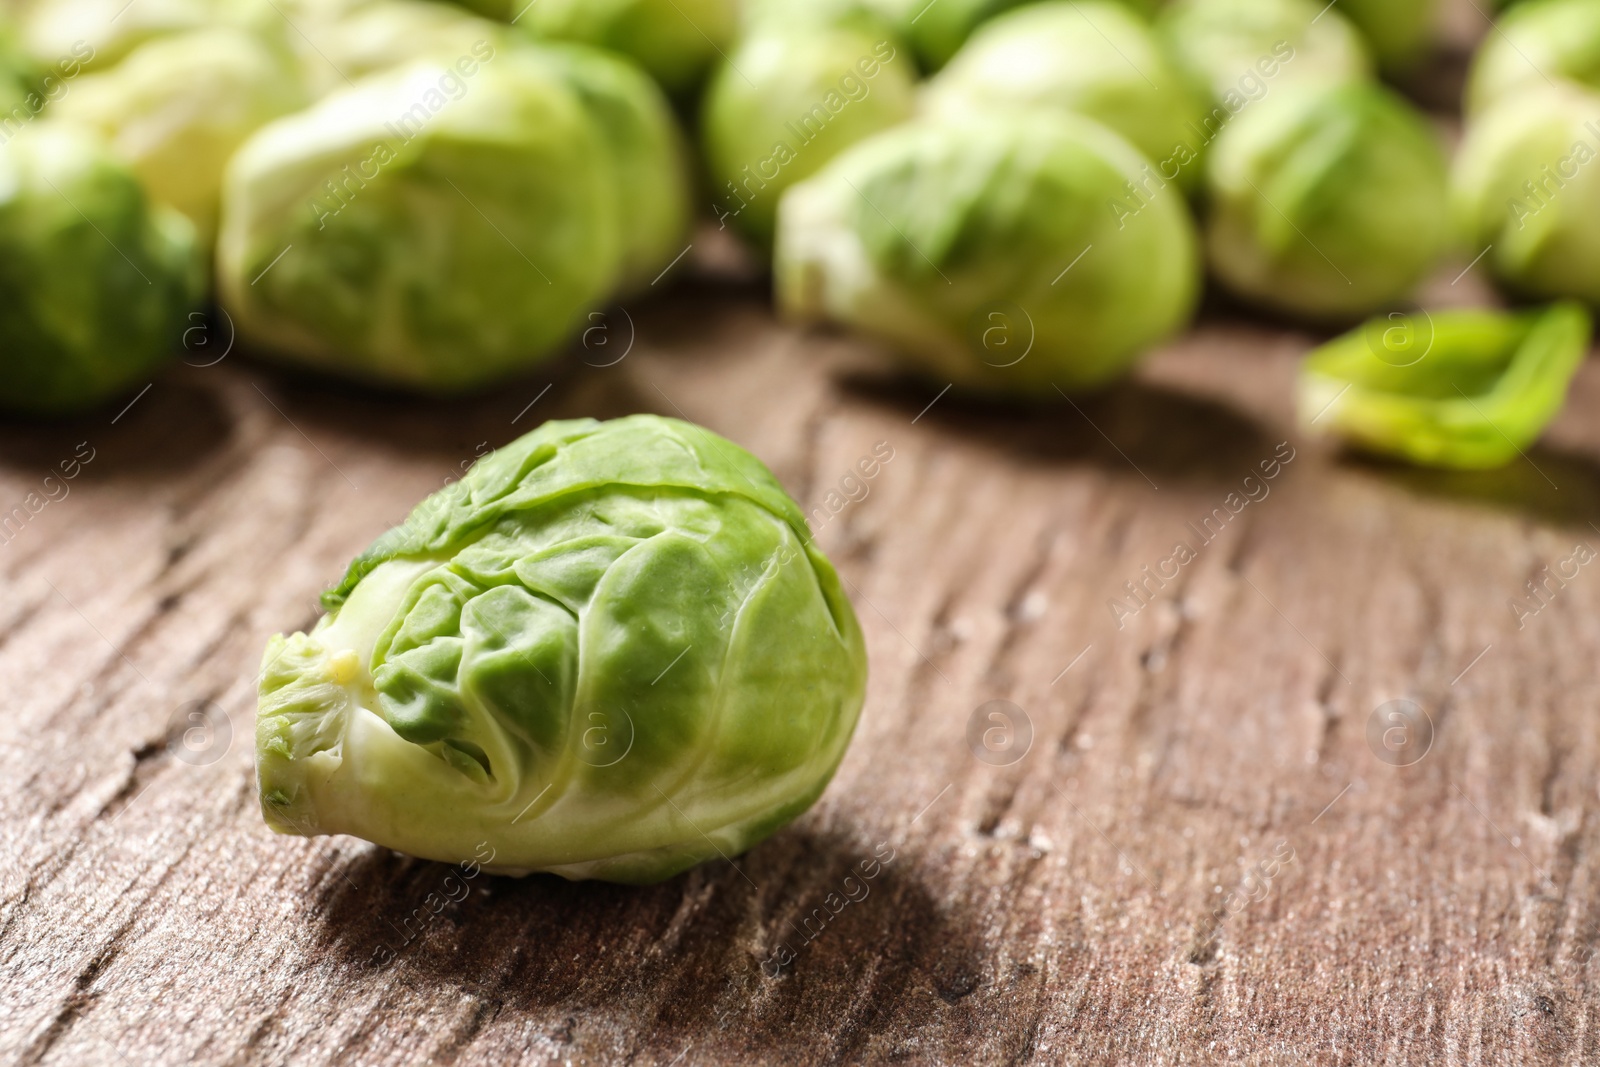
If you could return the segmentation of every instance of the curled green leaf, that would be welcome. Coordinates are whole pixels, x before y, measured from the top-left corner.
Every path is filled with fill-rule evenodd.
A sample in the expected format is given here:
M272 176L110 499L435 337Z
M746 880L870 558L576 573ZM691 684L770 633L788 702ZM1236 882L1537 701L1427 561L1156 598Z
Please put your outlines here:
M1505 465L1531 445L1561 408L1572 377L1588 351L1592 321L1583 306L1567 301L1536 312L1509 314L1476 309L1378 318L1314 351L1301 368L1298 390L1300 420L1308 429L1334 433L1366 451L1397 457L1419 465L1463 469L1486 469Z

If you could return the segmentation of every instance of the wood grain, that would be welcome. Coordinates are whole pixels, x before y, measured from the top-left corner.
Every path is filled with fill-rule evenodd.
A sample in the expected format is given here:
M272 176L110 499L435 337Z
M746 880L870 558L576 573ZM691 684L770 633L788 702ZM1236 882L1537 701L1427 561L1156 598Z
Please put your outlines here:
M112 410L71 423L0 426L0 514L87 442L94 458L0 547L0 670L9 721L0 762L0 1059L21 1064L554 1063L1592 1063L1600 1056L1596 820L1600 566L1587 566L1523 623L1508 606L1540 568L1600 540L1600 371L1586 367L1562 421L1528 460L1498 474L1443 476L1359 462L1293 431L1287 403L1296 358L1313 339L1213 314L1114 393L1017 412L938 396L940 384L884 379L857 342L779 327L756 293L690 292L632 308L633 348L596 347L491 398L441 405L329 386L230 358L166 375L112 424ZM256 812L251 757L254 670L267 635L313 622L315 596L369 540L474 455L552 416L681 414L755 450L819 521L818 541L841 568L867 634L873 674L861 729L837 779L814 811L748 854L646 889L476 876L353 840L273 837ZM1106 606L1286 442L1295 458L1138 612L1117 620ZM1435 727L1430 749L1410 767L1382 762L1366 737L1376 708L1413 699ZM967 734L976 709L1010 700L1032 725L1028 749L977 759ZM895 453L859 500L828 496L879 441ZM188 734L193 701L212 701L232 733Z

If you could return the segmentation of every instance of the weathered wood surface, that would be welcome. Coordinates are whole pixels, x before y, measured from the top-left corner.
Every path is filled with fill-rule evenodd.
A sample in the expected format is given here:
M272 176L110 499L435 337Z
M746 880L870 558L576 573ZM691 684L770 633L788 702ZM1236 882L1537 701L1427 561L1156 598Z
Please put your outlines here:
M1288 390L1307 337L1212 316L1113 395L1017 413L873 375L854 342L779 328L757 294L691 294L631 310L637 342L615 366L568 365L485 400L440 405L344 390L229 359L165 376L120 418L0 428L0 503L20 503L85 441L94 458L0 549L0 678L8 701L0 768L0 1060L28 1064L483 1063L1593 1063L1600 1058L1596 819L1600 567L1585 566L1523 624L1508 606L1532 575L1600 537L1600 368L1586 367L1562 421L1526 462L1494 475L1433 475L1356 462L1300 438L1291 427ZM817 531L855 598L873 662L867 712L838 778L813 812L746 855L647 889L494 878L401 857L356 840L275 838L257 815L252 773L253 674L266 636L313 622L313 597L369 539L478 452L552 416L681 413L753 448L808 508L824 508L859 458L888 441L895 458ZM1295 458L1120 630L1106 602L1160 561L1286 440ZM1366 735L1376 708L1397 697L1417 701L1437 729L1427 754L1405 768L1379 760ZM1012 700L1031 722L1032 746L1009 766L975 759L968 720L989 700ZM193 701L219 706L232 735L185 734ZM618 319L612 345L578 353L596 365L614 359L628 327ZM870 881L850 873L892 853Z

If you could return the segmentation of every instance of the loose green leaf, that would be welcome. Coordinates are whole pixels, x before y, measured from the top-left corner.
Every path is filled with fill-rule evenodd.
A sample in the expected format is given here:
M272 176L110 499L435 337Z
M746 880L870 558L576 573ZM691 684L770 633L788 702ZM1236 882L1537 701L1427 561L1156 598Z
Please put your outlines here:
M1380 318L1318 349L1303 363L1298 390L1300 420L1309 430L1335 433L1365 450L1428 466L1482 470L1505 465L1530 446L1562 407L1571 378L1587 353L1591 332L1590 317L1580 304L1562 303L1542 311L1511 315L1477 309Z

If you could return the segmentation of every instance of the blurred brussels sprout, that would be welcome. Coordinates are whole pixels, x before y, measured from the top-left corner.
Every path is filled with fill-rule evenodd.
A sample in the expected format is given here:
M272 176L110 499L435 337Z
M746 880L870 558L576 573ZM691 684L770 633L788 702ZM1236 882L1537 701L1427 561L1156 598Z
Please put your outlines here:
M851 26L782 26L776 24L755 30L713 77L703 104L702 127L707 165L723 219L731 218L743 233L763 243L770 242L780 194L859 140L910 118L914 105L914 71L910 60L885 32L881 37Z
M8 15L0 9L0 119L9 114L16 108L25 105L30 94L36 92L38 85L38 78L35 64L23 49Z
M1512 95L1468 125L1467 135L1454 165L1454 200L1461 229L1474 250L1489 249L1483 260L1502 284L1523 295L1538 298L1573 296L1600 305L1600 166L1594 162L1600 153L1600 98L1570 84Z
M115 0L35 0L22 23L23 44L42 66L70 66L69 79L81 70L102 69L116 64L142 43L163 36L226 25L270 33L282 29L283 17L275 8L275 0Z
M524 8L517 22L536 36L576 41L613 50L635 60L670 93L681 96L698 87L715 61L733 46L739 19L737 0L537 0Z
M66 92L66 82L81 72L84 60L93 55L93 49L80 41L77 47L77 54L70 53L51 63L39 63L25 48L17 28L4 10L0 10L0 146L41 115Z
M1271 89L1307 83L1338 83L1366 81L1371 77L1371 61L1360 34L1334 9L1312 0L1176 0L1164 10L1156 24L1161 37L1180 69L1215 102L1242 111L1243 101L1256 99Z
M234 151L257 127L303 106L308 100L289 56L246 31L223 27L176 34L140 45L115 67L83 76L57 104L53 115L92 126L105 136L120 159L129 164L155 198L183 212L195 225L202 244L208 245L215 229L223 170Z
M1591 90L1600 90L1600 4L1593 0L1535 0L1521 4L1497 22L1496 32L1487 37L1473 61L1464 100L1469 114L1478 113L1512 95L1530 89L1542 91L1550 87L1553 80L1572 80Z
M138 383L175 352L203 289L202 270L191 227L179 213L150 204L136 178L89 132L68 124L40 122L0 147L0 294L0 407L49 415L89 408Z
M910 44L924 70L937 71L951 59L982 24L1024 4L1029 0L879 0L855 0L888 18L901 39ZM1149 15L1159 6L1160 0L1121 0L1122 5ZM791 0L802 6L806 0ZM777 4L784 0L769 0Z
M1363 449L1428 466L1471 469L1499 467L1513 460L1536 439L1563 406L1570 381L1587 354L1591 332L1590 317L1580 305L1569 303L1517 316L1475 309L1434 313L1398 314L1381 318L1316 350L1304 363L1297 388L1300 419L1306 429L1331 431Z
M1189 184L1198 180L1198 157L1201 108L1187 81L1176 72L1145 21L1111 0L1056 1L1027 5L984 24L927 87L928 108L935 115L972 111L980 115L1023 107L1038 107L1081 114L1101 122L1124 137L1152 161L1168 165L1162 176Z
M683 250L692 220L688 153L669 103L655 83L633 64L604 51L575 45L548 47L548 57L568 85L575 90L612 156L622 243L622 289L642 289Z
M1429 45L1437 12L1436 0L1338 0L1338 8L1346 18L1362 31L1380 65L1387 70L1401 69L1416 63Z
M450 862L473 856L491 871L654 883L707 859L740 853L805 811L822 792L843 757L863 703L867 664L860 630L831 565L812 545L802 513L760 462L732 443L685 422L642 415L606 422L553 421L482 459L460 483L435 494L352 563L343 582L323 598L328 612L309 634L273 637L264 655L257 720L257 763L263 815L275 831L306 835L348 833L418 856Z
M1238 115L1212 145L1207 171L1209 206L1206 233L1210 265L1221 281L1241 297L1282 311L1316 319L1354 318L1407 295L1437 261L1450 237L1445 159L1429 125L1387 89L1360 84L1325 87L1304 86L1276 92Z
M911 46L923 69L929 73L938 71L957 53L977 27L989 20L1018 6L1026 0L955 0L949 3L942 0L929 4L922 0L883 0L882 10L898 15L895 26Z
M485 47L502 52L515 35L502 24L474 16L456 5L425 0L299 0L299 7L285 8L285 16L300 32L293 32L288 41L300 58L305 77L317 96L341 89L371 73L387 71L417 60L432 59L449 66L464 57L470 60Z
M238 151L226 175L218 259L219 286L241 336L295 362L427 392L462 392L525 369L545 359L618 280L621 249L614 169L608 148L580 100L551 66L519 53L496 54L488 44L451 66L427 61L365 79L310 108L265 126Z
M893 346L909 367L979 392L1056 396L1056 390L1098 386L1122 374L1143 352L1187 323L1200 288L1197 245L1186 204L1175 188L1148 185L1143 156L1114 133L1080 116L1026 113L907 125L865 141L786 194L781 206L775 268L779 306L795 317L840 322Z

